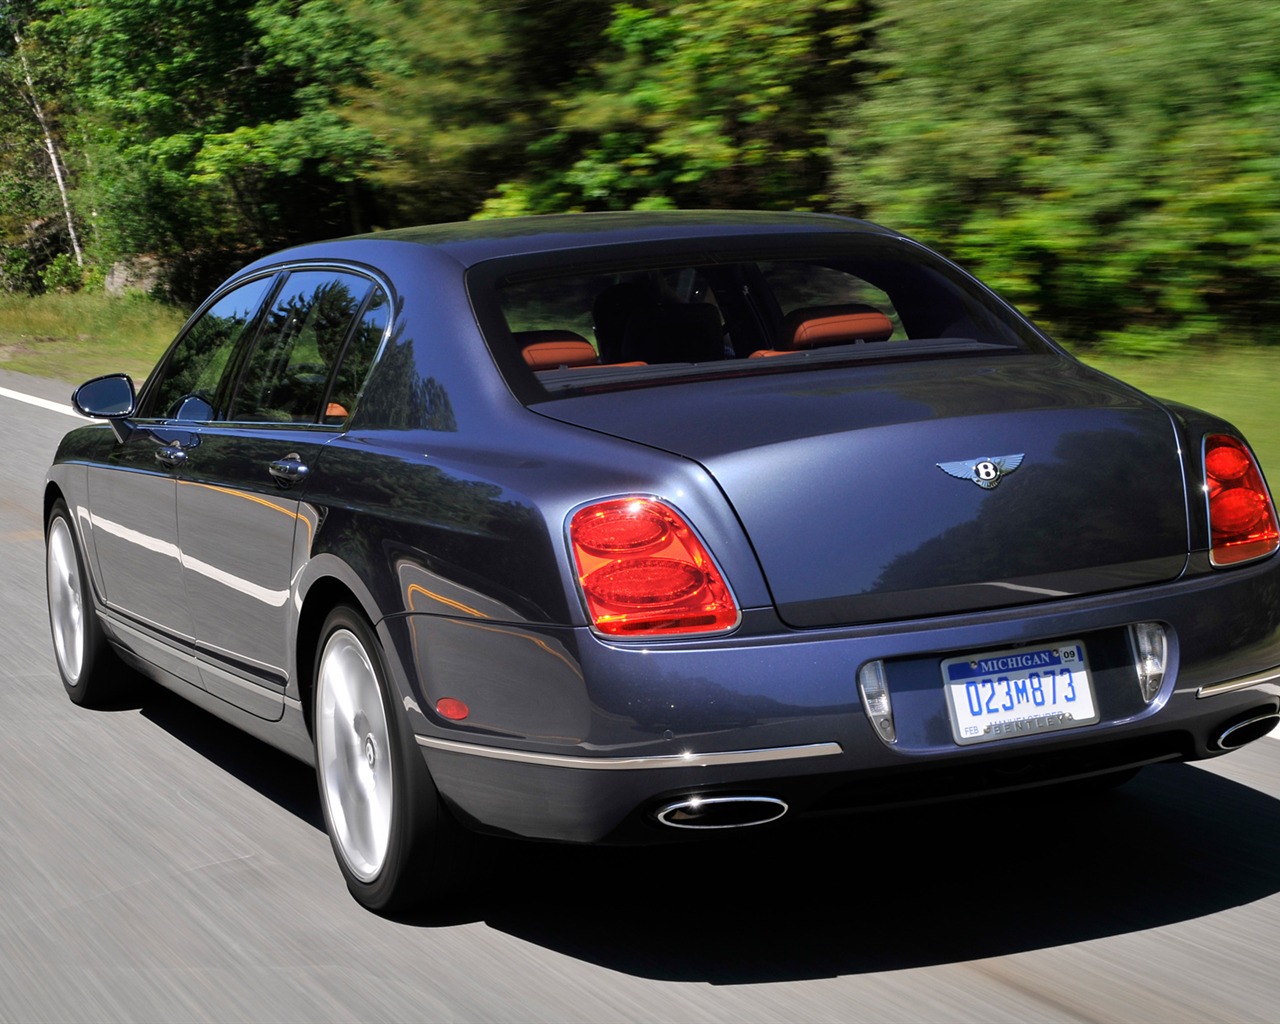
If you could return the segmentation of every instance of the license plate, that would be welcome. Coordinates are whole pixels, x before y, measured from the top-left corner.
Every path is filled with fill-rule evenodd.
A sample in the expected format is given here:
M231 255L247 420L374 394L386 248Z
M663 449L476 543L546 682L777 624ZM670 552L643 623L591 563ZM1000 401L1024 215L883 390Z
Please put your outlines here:
M954 739L959 745L977 744L1014 737L1049 733L1095 723L1100 720L1083 642L1068 641L1045 647L1004 650L948 659L941 665Z

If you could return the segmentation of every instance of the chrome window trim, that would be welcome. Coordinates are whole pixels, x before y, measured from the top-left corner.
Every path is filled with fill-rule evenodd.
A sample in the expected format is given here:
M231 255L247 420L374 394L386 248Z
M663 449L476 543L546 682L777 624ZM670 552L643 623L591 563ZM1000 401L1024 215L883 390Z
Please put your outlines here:
M490 747L420 735L415 738L420 746L437 750L542 766L586 770L634 770L690 768L762 763L839 755L844 751L839 743L831 742L765 749L649 756L597 758L573 755L561 755Z
M301 271L341 272L364 278L383 290L387 300L389 311L388 320L379 343L370 362L369 374L382 357L394 330L396 313L400 300L387 275L381 270L358 261L350 261L326 257L311 259L304 258L286 260L241 276L238 272L220 285L188 318L172 339L149 376L137 390L136 406L140 407L155 385L156 372L167 365L171 353L198 320L222 298L243 285L262 279L277 278L269 287L258 307L255 317L252 346L256 346L261 317L267 306L277 297L280 283L290 274ZM163 416L138 417L140 422L165 424L186 427L212 423L233 425L239 427L249 426L314 427L331 434L342 433L342 426L317 423L277 423L248 420L171 421ZM368 309L367 298L360 308L361 316Z

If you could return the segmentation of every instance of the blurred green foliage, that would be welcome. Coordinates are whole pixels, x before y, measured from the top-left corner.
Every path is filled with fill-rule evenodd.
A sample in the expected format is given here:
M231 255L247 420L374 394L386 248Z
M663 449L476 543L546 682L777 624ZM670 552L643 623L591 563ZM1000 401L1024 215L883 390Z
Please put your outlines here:
M360 227L358 194L351 187L375 154L367 135L349 126L338 114L338 88L360 79L372 38L355 27L340 0L181 0L88 0L80 3L40 0L41 19L31 23L32 35L44 52L57 52L67 63L66 105L75 115L63 123L69 162L78 165L80 210L87 214L101 258L130 253L178 254L195 250L248 250L286 244L298 238L298 224L330 232Z
M1280 297L1280 5L1193 0L1078 0L1064 5L1008 0L455 0L0 0L0 288L20 292L75 286L58 254L69 252L47 149L54 144L70 174L71 197L90 262L81 280L96 282L121 254L158 253L174 267L173 290L191 299L232 264L288 243L407 223L571 210L727 207L814 209L864 216L912 233L958 259L1068 342L1094 350L1149 355L1215 342L1273 342ZM44 130L32 114L33 95L48 114Z
M549 212L571 209L648 209L682 207L818 208L826 205L827 133L838 98L851 87L871 5L863 0L704 0L694 3L616 4L597 48L569 90L551 100L552 123L525 146L525 172L502 181L483 211L488 215Z
M862 77L866 90L832 135L834 191L840 202L941 246L1066 340L1120 351L1152 353L1188 342L1271 341L1280 305L1280 64L1280 6L1260 3L1082 0L1055 6L1034 0L896 0L877 23L875 67Z

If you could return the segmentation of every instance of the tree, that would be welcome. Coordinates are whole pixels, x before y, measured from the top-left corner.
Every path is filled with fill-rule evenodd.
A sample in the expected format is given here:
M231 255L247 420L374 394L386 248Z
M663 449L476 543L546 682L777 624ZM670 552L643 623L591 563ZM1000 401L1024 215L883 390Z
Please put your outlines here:
M351 0L352 16L378 39L365 86L345 90L342 116L377 140L380 149L370 177L394 199L402 217L412 220L442 221L469 217L521 159L526 148L546 131L551 97L564 88L596 50L610 8L606 0L545 0L537 5L521 0Z
M189 186L194 160L204 135L234 125L236 117L257 102L245 59L252 28L246 18L250 0L88 0L73 6L45 0L44 42L65 55L71 72L70 90L88 163L82 199L96 211L97 243L110 252L175 251L227 241L216 213L220 198Z
M49 66L38 46L34 46L26 39L26 27L33 15L29 5L7 0L0 1L0 22L3 26L3 37L0 41L0 94L2 98L5 146L0 164L0 214L4 219L4 237L10 241L25 240L49 209L54 196L65 234L77 267L83 266L84 259L71 200L71 182L64 160L60 126L56 117L55 87L48 84ZM57 253L45 253L33 259L28 245L6 245L7 254L2 275L7 284L31 285L31 274ZM53 196L41 183L52 183Z
M656 0L647 4L617 3L602 40L601 50L567 95L551 100L552 125L526 144L523 174L508 178L486 208L489 213L540 212L563 209L620 209L671 206L821 207L826 202L827 132L833 99L852 90L857 62L866 43L862 28L871 4L865 0Z
M96 245L105 254L148 252L191 259L191 254L240 253L242 259L255 250L365 227L373 201L361 180L373 143L330 109L343 85L360 82L371 36L353 22L342 0L82 0L73 6L46 0L45 38L67 54L86 163L79 201L95 211Z
M875 28L884 44L875 67L864 75L865 99L851 108L832 138L836 196L843 207L912 231L942 246L1071 341L1121 343L1133 348L1256 336L1258 323L1273 322L1280 309L1280 220L1274 199L1280 190L1280 86L1280 9L1264 4L1208 5L1177 0L1143 0L1126 4L1089 0L1056 7L1029 0L992 0L979 6L960 0L896 0Z
M228 184L235 192L244 193L251 181L260 208L272 203L271 213L279 218L286 214L280 203L280 196L300 192L310 204L320 198L330 206L345 205L345 225L331 215L325 223L357 232L367 230L376 201L360 183L371 172L379 147L370 134L341 116L343 90L364 85L377 54L377 39L345 0L258 0L246 13L255 33L256 66L253 73L261 88L275 92L278 102L228 131L206 135L194 160L195 182Z

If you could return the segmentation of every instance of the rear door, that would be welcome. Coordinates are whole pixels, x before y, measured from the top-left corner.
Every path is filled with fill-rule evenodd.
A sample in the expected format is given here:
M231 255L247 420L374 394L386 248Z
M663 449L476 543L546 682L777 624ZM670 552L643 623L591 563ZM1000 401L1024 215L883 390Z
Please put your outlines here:
M294 570L308 555L314 518L300 505L322 449L344 426L387 323L386 291L369 277L332 267L290 271L269 303L256 342L237 370L224 417L198 425L199 444L184 463L177 487L177 521L186 595L206 690L256 715L274 720L282 714L295 626L290 589Z

